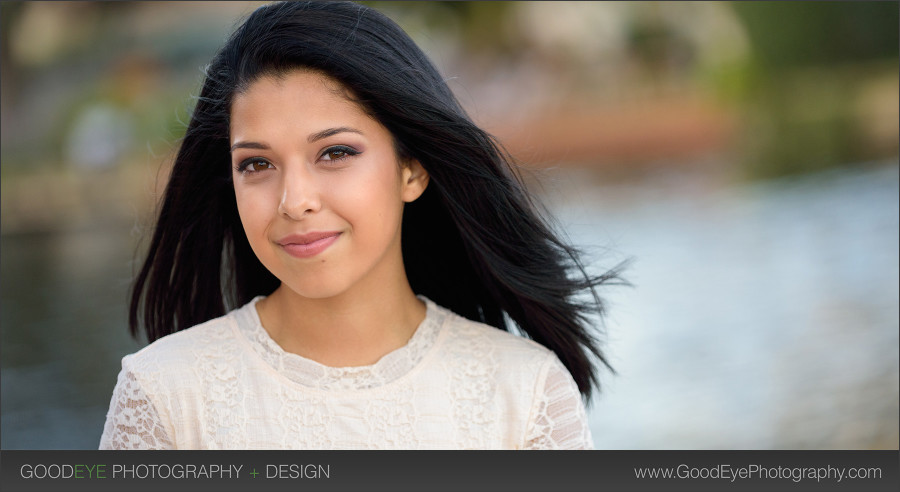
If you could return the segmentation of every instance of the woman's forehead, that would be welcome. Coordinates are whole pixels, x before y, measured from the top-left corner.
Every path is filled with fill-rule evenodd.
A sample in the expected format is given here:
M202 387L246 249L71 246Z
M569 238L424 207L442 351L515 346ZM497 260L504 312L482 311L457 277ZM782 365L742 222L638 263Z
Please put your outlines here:
M245 90L235 95L231 107L232 120L254 113L278 113L287 110L304 113L325 110L335 113L366 115L364 110L352 99L343 84L319 72L298 70L276 75L264 75L249 84Z
M341 83L319 71L297 70L275 75L265 75L252 82L246 90L235 96L231 106L230 135L232 141L250 139L272 138L285 132L297 132L313 134L325 128L348 127L356 128L364 133L377 132L376 127L383 127L380 123L369 115L360 105L351 99Z
M239 83L234 95L235 99L247 93L250 89L263 83L281 87L287 82L300 78L310 82L314 81L326 89L337 95L352 101L355 100L354 92L344 84L326 72L313 68L301 66L283 69L269 70L256 75L243 83Z

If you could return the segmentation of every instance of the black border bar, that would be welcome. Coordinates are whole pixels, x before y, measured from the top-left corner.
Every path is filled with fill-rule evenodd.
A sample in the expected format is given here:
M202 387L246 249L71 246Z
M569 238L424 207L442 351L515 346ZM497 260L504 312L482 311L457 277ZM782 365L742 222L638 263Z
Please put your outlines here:
M568 451L522 452L500 451L24 451L0 450L0 483L4 492L23 491L144 491L187 492L268 491L502 491L519 492L542 491L746 491L896 491L900 481L900 451ZM671 470L675 478L637 478L638 470ZM865 478L850 479L847 473L869 475Z

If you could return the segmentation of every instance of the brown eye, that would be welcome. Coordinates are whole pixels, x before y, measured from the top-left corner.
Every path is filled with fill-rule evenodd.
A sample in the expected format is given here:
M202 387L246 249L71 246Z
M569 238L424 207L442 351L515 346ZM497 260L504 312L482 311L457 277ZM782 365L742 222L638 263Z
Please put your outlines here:
M346 156L348 154L344 150L340 149L331 149L326 152L322 157L326 160L338 160Z
M267 169L271 166L268 162L262 161L254 161L249 166L252 171L261 171Z
M237 171L245 174L250 173L250 174L258 172L264 171L273 167L271 163L263 159L257 158L252 158L244 161L238 166Z
M336 146L325 150L325 151L322 155L321 159L327 161L338 161L346 158L351 156L358 155L359 152L345 146Z

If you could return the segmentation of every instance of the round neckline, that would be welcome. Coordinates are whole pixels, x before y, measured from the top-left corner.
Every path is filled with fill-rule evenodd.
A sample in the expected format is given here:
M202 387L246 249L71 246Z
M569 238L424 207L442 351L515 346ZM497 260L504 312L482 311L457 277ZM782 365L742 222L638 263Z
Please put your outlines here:
M297 384L323 390L358 390L379 387L398 379L411 371L423 360L435 343L447 314L445 310L424 296L416 296L426 304L426 315L406 344L389 352L371 365L336 367L323 364L319 362L285 350L273 339L262 325L255 305L266 296L258 296L245 305L233 312L238 330L250 347L275 371Z

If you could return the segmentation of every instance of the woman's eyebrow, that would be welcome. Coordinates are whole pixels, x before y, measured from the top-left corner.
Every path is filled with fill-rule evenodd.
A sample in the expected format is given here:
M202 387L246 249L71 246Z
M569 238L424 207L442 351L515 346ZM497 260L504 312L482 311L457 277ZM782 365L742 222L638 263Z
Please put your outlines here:
M266 145L261 143L255 142L238 142L233 145L230 149L231 152L239 148L255 149L262 150L267 150L270 148Z
M356 133L362 135L363 133L359 130L347 127L339 127L335 128L330 128L313 134L308 137L308 142L310 143L341 133L345 132L349 132Z

